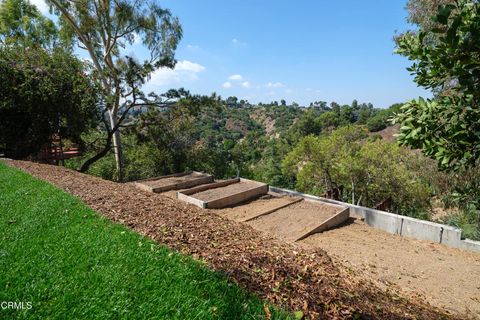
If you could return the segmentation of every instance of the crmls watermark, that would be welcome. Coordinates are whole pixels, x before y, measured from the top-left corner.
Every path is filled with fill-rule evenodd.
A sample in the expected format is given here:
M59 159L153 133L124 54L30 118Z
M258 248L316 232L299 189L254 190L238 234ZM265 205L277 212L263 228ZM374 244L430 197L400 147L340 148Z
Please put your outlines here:
M9 309L16 310L27 310L32 309L32 302L14 301L1 301L0 304L0 309L3 310Z

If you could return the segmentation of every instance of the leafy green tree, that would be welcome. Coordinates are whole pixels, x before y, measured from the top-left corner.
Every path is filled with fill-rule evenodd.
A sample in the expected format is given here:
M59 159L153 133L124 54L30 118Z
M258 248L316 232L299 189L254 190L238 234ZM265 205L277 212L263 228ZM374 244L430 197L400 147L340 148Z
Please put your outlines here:
M23 47L40 46L46 49L51 49L59 44L59 37L58 30L53 21L47 18L40 13L36 7L27 0L3 0L0 4L0 44L7 46L19 46ZM65 47L69 45L66 43L61 44Z
M340 120L336 112L330 111L328 111L323 113L316 119L316 123L321 129L321 131L330 131L336 128L340 125Z
M415 63L408 69L415 75L415 81L421 86L439 91L435 100L414 100L403 106L396 119L401 125L399 140L402 144L421 149L428 156L436 159L441 168L454 170L475 166L480 156L480 54L480 3L472 1L459 0L452 4L440 6L434 18L439 27L434 29L422 28L416 33L408 33L397 39L398 48L397 52L407 57ZM424 41L430 35L434 35L439 40L430 44Z
M357 126L345 126L334 131L331 135L319 137L310 136L303 138L297 146L287 155L282 163L283 173L293 181L298 190L321 195L334 187L343 185L345 190L344 199L354 204L373 207L387 198L392 198L393 210L399 213L413 215L428 208L430 195L428 188L410 168L415 156L396 145L381 140L371 141L366 141L367 133L365 128Z
M59 133L65 138L81 144L81 134L98 123L97 98L97 91L95 85L86 74L83 62L60 48L55 49L51 53L39 47L30 48L14 47L0 47L0 54L0 113L0 145L4 145L6 156L14 158L21 158L31 155L36 155L41 148L46 144L53 133Z
M316 120L318 113L313 109L309 109L303 113L295 124L290 128L289 133L289 138L292 143L296 143L303 137L310 135L319 135L321 131L321 127Z
M414 24L418 26L424 30L431 30L439 26L437 23L432 17L436 15L438 7L442 5L453 4L456 0L409 0L407 4L406 8L408 12L408 22Z
M89 54L94 70L92 76L98 80L103 99L105 129L107 133L104 148L80 167L80 171L87 171L90 165L107 154L112 147L115 155L118 180L122 180L123 172L123 163L122 148L119 129L131 109L138 107L154 107L163 106L163 99L156 95L146 95L141 91L141 87L149 78L154 71L162 67L173 68L175 64L174 53L181 36L182 32L178 19L172 16L169 11L160 7L153 1L108 1L88 0L84 1L62 0L48 0L54 11L59 17L62 36L67 39L72 39ZM143 61L139 61L124 54L130 51L135 41L140 41L149 52L150 56Z
M291 179L296 181L296 185L299 190L312 192L319 194L338 186L340 184L337 178L335 166L337 155L342 148L356 148L358 147L354 142L366 137L366 133L364 129L359 127L342 127L328 136L320 137L316 137L312 135L303 138L299 143L284 159L282 165L284 174Z

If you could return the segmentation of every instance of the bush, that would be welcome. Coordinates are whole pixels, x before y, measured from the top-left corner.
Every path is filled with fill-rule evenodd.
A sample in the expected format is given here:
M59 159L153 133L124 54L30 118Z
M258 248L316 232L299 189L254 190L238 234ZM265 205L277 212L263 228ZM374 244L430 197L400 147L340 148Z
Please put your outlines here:
M367 127L370 132L377 132L382 130L386 128L388 124L387 119L382 115L377 115L377 116L370 118L367 122Z
M80 134L95 124L98 116L96 105L96 89L84 71L84 65L79 59L61 49L56 49L51 53L41 48L17 48L1 47L0 52L0 110L0 146L5 147L5 156L13 158L21 158L38 153L53 133L60 133L62 137L67 138L77 143L81 143Z

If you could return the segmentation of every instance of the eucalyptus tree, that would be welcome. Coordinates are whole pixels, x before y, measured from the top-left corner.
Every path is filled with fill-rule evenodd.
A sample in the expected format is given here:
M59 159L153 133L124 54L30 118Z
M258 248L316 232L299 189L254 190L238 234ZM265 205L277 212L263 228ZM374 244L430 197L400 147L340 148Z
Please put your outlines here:
M154 94L147 95L140 89L156 70L164 67L173 68L176 62L174 56L177 45L182 35L182 30L178 18L174 17L170 11L159 6L155 1L131 0L47 0L53 12L59 16L60 32L63 39L70 39L82 49L88 53L93 68L92 75L99 84L103 98L101 104L102 116L107 134L105 142L105 147L82 165L78 170L83 171L88 170L89 166L104 156L113 148L115 156L117 173L117 180L122 180L123 170L122 144L119 130L132 108L164 106L164 98ZM148 53L141 61L128 52L138 51L133 46L141 43Z
M52 49L58 44L59 40L58 30L53 21L47 18L39 12L35 5L31 4L28 0L3 0L0 4L0 43L4 46L15 46L26 47L37 46L46 49Z

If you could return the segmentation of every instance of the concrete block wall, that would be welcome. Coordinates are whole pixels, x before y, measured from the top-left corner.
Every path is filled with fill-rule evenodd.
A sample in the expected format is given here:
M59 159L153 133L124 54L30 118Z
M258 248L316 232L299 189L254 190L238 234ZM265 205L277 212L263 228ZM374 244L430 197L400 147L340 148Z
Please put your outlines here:
M460 229L445 225L417 219L370 208L350 204L339 201L313 196L290 190L274 187L270 187L270 192L300 196L309 199L317 200L348 207L350 210L350 216L363 218L366 224L374 228L382 230L393 234L397 234L406 237L434 242L444 244L448 246L461 249L480 253L480 242L468 239L462 239Z

